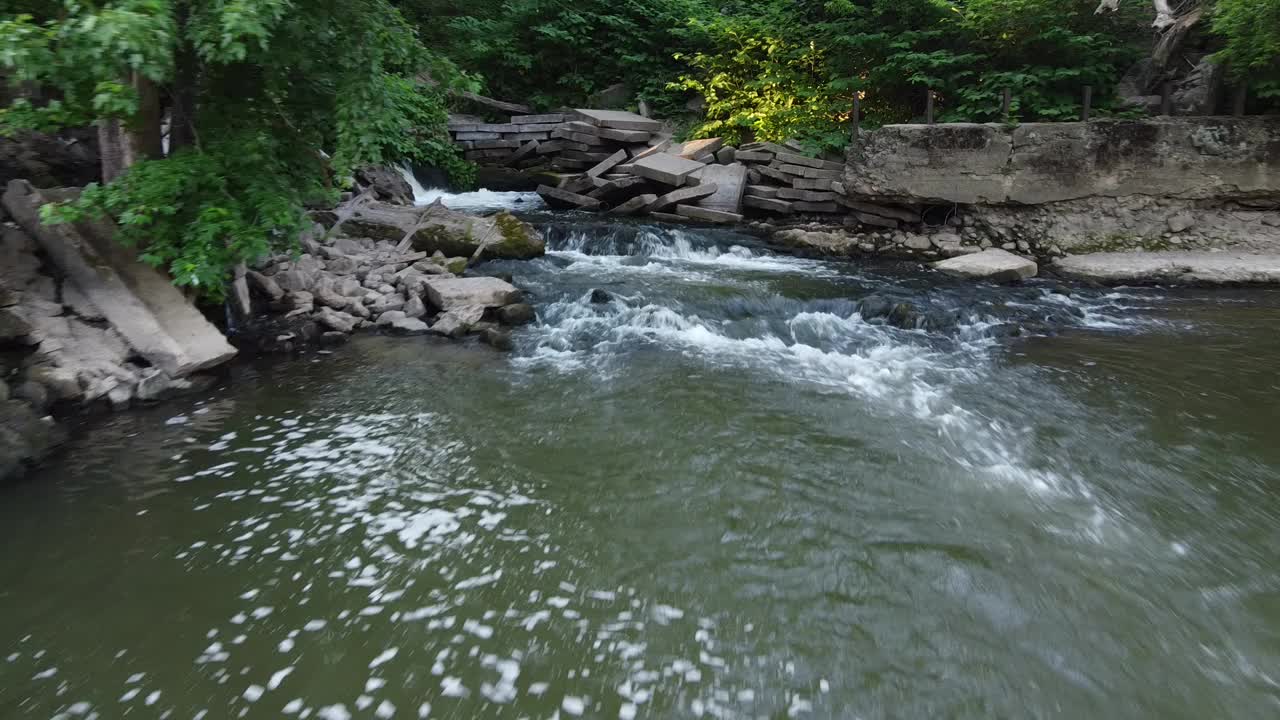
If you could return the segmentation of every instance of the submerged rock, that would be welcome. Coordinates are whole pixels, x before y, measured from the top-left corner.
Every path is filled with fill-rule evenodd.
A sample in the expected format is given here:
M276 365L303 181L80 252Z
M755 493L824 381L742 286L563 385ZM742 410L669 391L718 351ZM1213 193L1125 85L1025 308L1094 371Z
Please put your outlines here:
M1192 252L1174 252L1140 253L1096 253L1071 256L1055 261L1053 268L1064 274L1104 283L1153 283L1232 284L1280 283L1280 254L1268 254Z

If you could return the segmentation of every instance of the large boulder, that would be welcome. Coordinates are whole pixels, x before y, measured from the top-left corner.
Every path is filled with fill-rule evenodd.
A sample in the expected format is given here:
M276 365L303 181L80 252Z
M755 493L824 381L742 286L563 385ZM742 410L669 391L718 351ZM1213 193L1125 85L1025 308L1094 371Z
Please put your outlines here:
M0 400L0 482L18 477L30 465L39 461L57 444L65 437L63 431L49 420L41 418L28 404L15 400Z
M413 205L415 201L414 191L401 172L387 167L366 166L356 170L355 175L357 183L362 187L372 191L373 196L378 200L396 205Z
M520 302L520 291L509 283L500 279L491 277L457 278L447 277L431 277L424 282L427 298L432 305L442 311L447 312L458 308L472 306L484 308L496 308Z
M995 282L1014 282L1033 277L1037 274L1038 268L1035 262L1001 249L990 249L982 252L959 256L931 264L934 268L951 275L973 279L989 280Z
M344 233L399 243L408 236L415 250L433 253L438 251L449 257L473 257L479 251L480 259L527 259L545 255L545 241L533 227L505 211L485 218L454 211L437 202L424 208L402 207L379 202L370 202L355 208L342 225ZM337 213L321 214L321 220L331 224L338 221Z

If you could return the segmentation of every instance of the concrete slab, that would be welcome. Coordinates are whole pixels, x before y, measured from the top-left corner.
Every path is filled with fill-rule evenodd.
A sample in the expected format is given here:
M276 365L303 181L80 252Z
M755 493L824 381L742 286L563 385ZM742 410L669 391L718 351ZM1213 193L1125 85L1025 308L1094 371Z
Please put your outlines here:
M661 183L675 187L684 185L689 175L704 167L702 164L686 159L664 153L657 153L634 161L629 165L633 173Z
M664 127L662 123L631 112L610 110L576 109L573 111L585 121L597 126L625 130L638 130L652 132L658 132Z
M598 209L601 203L598 199L548 186L540 185L536 191L550 207L561 209L571 209L575 208L591 210Z
M792 203L784 200L747 195L743 199L743 206L760 209L782 214L789 214L793 212L793 208Z
M643 194L634 197L619 205L610 210L609 213L616 215L632 215L641 213L658 199L655 194Z
M526 115L511 116L511 123L519 125L556 123L562 122L567 118L564 114L554 114Z
M51 225L39 223L39 208L46 203L75 199L78 189L38 190L22 179L10 182L3 198L3 204L24 229L36 238L45 254L99 311L134 350L172 377L180 377L226 362L237 353L217 328L213 326L173 284L167 275L137 260L137 250L124 247L114 240L114 227L106 222Z
M1164 252L1098 253L1070 256L1054 262L1054 268L1063 274L1090 279L1101 283L1130 284L1138 283L1147 284L1161 283L1207 285L1228 285L1280 283L1280 254L1256 254L1229 252L1168 251Z
M718 186L713 183L704 183L699 185L683 187L668 193L656 199L650 206L650 212L662 211L680 204L686 204L714 194L718 191Z
M714 184L718 187L715 193L706 197L697 204L701 207L731 213L739 213L742 205L742 197L746 186L747 172L745 165L734 164L732 165L709 165L694 173L700 184Z
M611 128L599 128L596 134L600 137L605 139L628 143L645 143L651 138L651 132L640 130L630 130Z
M602 175L608 172L629 158L626 150L621 149L602 159L585 173L594 178Z
M741 214L725 212L691 205L677 205L676 214L689 218L715 223L730 224L742 222L744 218Z

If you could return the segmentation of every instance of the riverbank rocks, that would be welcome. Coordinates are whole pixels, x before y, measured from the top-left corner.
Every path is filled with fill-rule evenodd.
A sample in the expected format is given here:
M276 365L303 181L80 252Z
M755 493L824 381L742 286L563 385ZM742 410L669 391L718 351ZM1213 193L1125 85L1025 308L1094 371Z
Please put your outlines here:
M242 341L270 351L293 351L306 344L324 342L329 335L338 338L367 328L405 336L430 333L456 338L485 331L486 323L514 325L531 320L532 308L521 303L521 292L507 281L492 277L457 277L467 270L473 258L448 256L438 250L432 253L406 248L404 239L345 236L328 237L319 226L301 242L306 252L298 256L282 255L267 259L245 275L257 306L268 314L255 318ZM340 228L359 228L360 224L342 223Z
M411 249L429 254L439 252L449 257L462 257L475 260L492 259L528 259L545 254L545 242L533 227L505 211L487 217L471 215L451 210L438 201L423 208L404 207L373 201L358 202L348 207L318 214L317 219L329 227L335 227L347 235L388 241L405 250Z
M951 275L973 279L989 280L995 282L1015 282L1033 277L1037 274L1038 269L1035 262L1001 249L990 249L977 253L960 256L933 263L931 267Z

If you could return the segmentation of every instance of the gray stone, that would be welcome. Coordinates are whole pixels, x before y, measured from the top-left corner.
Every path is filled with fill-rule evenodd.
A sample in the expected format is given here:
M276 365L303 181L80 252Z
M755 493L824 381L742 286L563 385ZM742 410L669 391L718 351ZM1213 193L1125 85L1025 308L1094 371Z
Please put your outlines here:
M907 223L919 223L921 219L920 213L904 209L866 202L850 200L841 201L845 206L857 211L886 218L890 218Z
M608 172L618 165L627 160L629 154L624 150L619 150L614 153L601 160L597 164L586 171L586 175L593 178L598 177Z
M781 189L773 186L749 184L745 189L745 195L760 198L777 198Z
M151 368L143 371L134 390L133 397L144 402L156 402L189 390L194 386L189 380L180 378L173 378L156 368Z
M983 279L998 282L1014 282L1036 276L1038 269L1036 263L1020 256L1001 250L993 249L957 257L933 263L932 267L948 274L974 279Z
M932 247L932 242L927 236L911 234L905 237L903 244L909 249L920 251L927 250Z
M545 254L545 244L540 234L531 226L505 211L482 217L454 211L438 201L423 208L400 207L383 203L366 203L357 207L341 226L346 232L398 244L407 237L415 250L428 253L441 251L450 256L479 257L486 259L527 259ZM328 222L337 223L340 219L333 212L322 215Z
M46 412L51 402L49 390L39 383L29 380L24 380L12 388L12 395L14 399L27 402L36 411L40 413Z
M600 128L597 133L599 137L610 140L627 143L643 143L649 141L651 134L649 131L637 130L628 130L612 128Z
M278 302L284 297L285 291L274 279L256 271L250 270L246 275L246 279L251 289L257 292L272 302Z
M825 162L822 160L784 151L775 153L775 160L782 164L794 166L807 167L815 169L823 169ZM803 174L802 170L794 174Z
M427 280L425 289L428 301L435 307L446 312L455 308L468 306L491 307L500 307L520 301L520 291L511 284L497 278L489 277L476 277L472 278L431 278Z
M318 323L335 331L349 333L354 330L358 321L356 317L347 313L338 311L328 307L322 307L313 316Z
M736 148L733 146L725 146L715 152L716 161L720 164L727 165L732 164L736 162Z
M522 325L533 321L536 317L536 312L532 305L525 303L515 303L501 308L497 311L497 316L500 322L505 325Z
M1064 274L1110 284L1141 283L1163 283L1209 285L1228 285L1280 283L1280 254L1254 254L1238 252L1213 252L1170 251L1166 252L1098 253L1069 256L1055 261L1054 268Z
M743 206L748 207L765 210L781 214L789 214L794 211L792 203L782 199L762 197L748 195L743 197Z
M45 225L39 222L40 206L50 201L75 199L75 191L38 191L23 181L12 181L4 195L3 203L13 217L35 236L46 255L106 317L135 350L152 364L175 376L181 376L228 361L236 352L226 339L161 272L138 261L136 251L122 246L115 239L108 223Z
M84 393L76 372L69 369L47 365L38 365L27 370L26 375L27 379L40 384L48 390L50 399L54 402L63 402L76 400L82 397Z
M350 275L355 273L359 267L359 263L355 258L343 256L339 256L329 260L325 264L328 272L338 275Z
M707 139L691 140L682 145L679 153L675 153L680 157L695 160L705 155L714 155L723 145L723 138L709 138Z
M392 320L389 325L392 331L402 334L422 334L428 332L431 328L424 322L418 319L405 317Z
M408 317L403 311L397 310L391 310L381 314L376 320L375 325L379 327L389 326L393 322L397 320L405 319Z
M27 344L26 339L33 331L32 325L20 313L10 309L0 309L0 347L16 343L21 344Z
M674 187L678 187L685 184L686 180L690 174L704 167L701 163L664 153L658 153L634 161L631 165L633 173L642 177Z
M643 189L648 184L645 179L633 176L626 176L605 181L587 194L588 197L612 203L628 198Z
M366 166L355 170L355 178L359 186L370 189L376 199L394 204L405 205L414 205L414 194L411 186L399 171L384 167Z
M1194 226L1195 222L1193 217L1190 213L1182 212L1169 217L1167 224L1170 231L1176 233L1184 232Z
M500 328L485 328L481 334L481 338L483 342L500 351L509 351L514 349L514 342L510 333Z
M456 338L466 334L473 325L481 321L486 307L478 305L460 305L441 315L429 330L434 333Z
M420 297L415 296L409 299L403 306L404 315L410 318L421 318L426 314L427 310L424 303Z
M649 208L649 212L660 212L679 204L687 204L715 194L720 189L717 184L710 182L706 182L693 186L688 186L674 190L661 196L654 201Z

